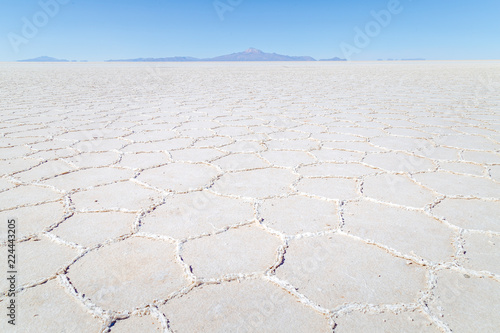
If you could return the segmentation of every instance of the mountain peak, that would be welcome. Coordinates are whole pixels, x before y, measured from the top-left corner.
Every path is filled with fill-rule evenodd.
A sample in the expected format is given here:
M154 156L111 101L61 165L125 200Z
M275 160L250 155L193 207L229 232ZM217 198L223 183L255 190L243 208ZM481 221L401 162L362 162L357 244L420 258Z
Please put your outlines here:
M250 48L243 52L247 53L258 54L260 54L264 52L255 48L250 47Z

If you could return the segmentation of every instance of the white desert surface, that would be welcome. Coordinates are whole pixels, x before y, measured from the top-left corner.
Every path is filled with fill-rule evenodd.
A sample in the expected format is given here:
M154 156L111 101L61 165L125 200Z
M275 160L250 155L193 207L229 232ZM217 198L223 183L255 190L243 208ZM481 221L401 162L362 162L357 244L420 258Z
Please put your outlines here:
M278 63L77 63L56 64L0 63L0 271L7 277L7 219L17 218L16 330L7 323L9 281L0 278L0 332L499 332L500 318L500 61L454 62L400 62Z

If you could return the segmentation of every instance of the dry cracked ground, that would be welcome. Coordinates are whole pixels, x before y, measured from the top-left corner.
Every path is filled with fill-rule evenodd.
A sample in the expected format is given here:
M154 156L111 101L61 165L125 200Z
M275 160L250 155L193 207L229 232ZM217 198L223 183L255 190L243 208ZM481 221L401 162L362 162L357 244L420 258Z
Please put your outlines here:
M17 332L497 332L500 325L500 62L398 62L393 63L275 64L1 64L0 69L0 160L1 272L7 272L7 218L17 218ZM6 319L9 283L4 277L0 280L1 332L13 331Z

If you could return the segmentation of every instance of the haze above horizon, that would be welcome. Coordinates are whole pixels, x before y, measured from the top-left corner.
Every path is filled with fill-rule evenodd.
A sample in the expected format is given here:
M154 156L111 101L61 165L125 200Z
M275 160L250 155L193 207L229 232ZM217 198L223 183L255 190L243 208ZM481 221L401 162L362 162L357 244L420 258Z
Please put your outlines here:
M207 58L243 51L251 46L272 53L294 56L310 56L317 59L342 58L361 60L424 58L431 60L500 59L500 43L496 42L500 29L500 2L487 0L476 3L464 0L450 1L404 0L317 1L311 2L298 1L228 0L139 0L114 0L26 0L21 3L0 1L0 61L13 61L45 55L58 58L97 61L112 59L156 58L180 56Z

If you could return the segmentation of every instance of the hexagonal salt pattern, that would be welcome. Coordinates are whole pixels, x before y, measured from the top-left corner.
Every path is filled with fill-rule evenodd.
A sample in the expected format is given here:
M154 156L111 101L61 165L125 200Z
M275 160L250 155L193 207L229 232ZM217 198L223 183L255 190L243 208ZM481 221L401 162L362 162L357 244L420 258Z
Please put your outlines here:
M0 212L0 218L4 221L10 218L15 218L23 222L18 224L16 234L17 239L23 239L32 236L41 234L45 230L49 229L62 221L67 217L69 213L65 211L64 204L60 201L55 202L50 202L34 206L28 206L4 211ZM0 231L0 241L5 242L8 238L7 228L2 228Z
M18 308L23 310L18 312L18 316L16 326L20 327L16 332L29 332L33 330L25 328L29 327L36 327L36 329L46 332L98 332L103 324L98 319L93 317L88 311L77 299L63 289L65 288L55 280L51 280L34 288L27 289L19 294L17 298ZM12 326L5 320L0 321L0 330L3 332L10 332Z
M187 282L183 277L182 268L176 263L175 254L175 246L169 242L136 237L117 242L103 248L98 248L80 259L71 266L68 271L68 276L71 283L77 290L82 290L91 301L97 305L110 310L129 310L152 303L156 299L161 299L182 288ZM132 295L129 290L135 290Z
M133 333L137 332L150 333L160 333L164 331L160 323L152 316L139 316L135 315L128 318L119 320L112 326L111 331L113 333Z
M185 244L181 254L185 262L190 265L193 273L197 276L208 278L219 278L226 275L243 274L255 272L264 272L275 264L278 250L281 243L279 238L270 234L261 228L253 225L230 230L223 233L200 238L192 241Z
M222 197L206 191L201 191L167 197L166 202L147 215L142 221L141 232L163 235L178 239L186 239L195 236L213 233L235 225L251 222L254 218L254 209L251 203L232 198Z
M180 332L273 332L331 332L327 319L309 307L294 300L292 296L272 283L260 280L246 280L239 282L235 281L209 285L195 290L186 296L168 301L165 305L160 308L172 322L172 330ZM209 302L205 302L208 298Z
M52 241L46 237L32 238L30 240L17 243L15 249L17 270L21 271L22 266L31 268L17 275L16 282L18 287L25 287L44 282L53 277L61 273L70 266L79 255L79 251L73 247L57 242ZM0 280L0 292L3 293L10 289L10 283L6 278ZM0 269L5 272L10 271L6 259L0 265ZM7 254L7 249L4 244L1 249Z
M417 333L421 332L432 333L436 333L441 332L440 328L425 316L425 314L417 311L392 312L388 311L380 313L367 313L367 311L359 312L353 311L335 318L336 325L335 332L343 333L354 332L374 332L378 333L393 332L412 332Z
M277 198L265 200L260 209L263 224L284 234L295 234L314 233L337 228L339 224L337 213L337 208L336 203L302 196L291 196L284 198Z
M486 278L476 277L463 273L445 270L437 272L436 278L437 282L435 288L433 301L429 304L431 310L445 323L445 327L452 331L470 331L493 332L497 331L500 326L500 319L498 315L500 308L498 300L500 296L500 292L497 287L498 281ZM478 322L477 317L483 318Z
M267 168L247 171L240 171L223 175L214 185L212 188L214 191L223 195L231 195L235 197L260 198L266 198L279 195L285 195L291 192L290 186L298 177L288 170L273 168Z
M213 179L217 176L219 172L215 167L202 164L195 164L178 162L155 168L152 168L144 171L139 175L138 180L152 186L169 191L174 191L183 192L191 190L200 189L210 184Z
M375 304L400 303L412 303L417 301L419 294L425 287L426 281L425 277L426 273L424 268L403 259L395 257L383 250L373 245L369 245L360 240L341 235L315 237L311 239L305 238L293 241L287 251L284 263L277 270L277 277L291 283L302 294L315 303L324 308L332 309L350 303L371 303Z
M286 64L234 64L229 67L207 64L157 65L135 64L63 66L58 64L31 67L23 63L0 65L0 205L0 219L17 218L19 332L47 331L96 332L358 332L406 332L495 331L498 326L500 215L500 121L496 82L500 82L500 66L493 62L456 63L411 62L394 66L375 64ZM7 253L7 229L0 223L0 252ZM8 280L0 280L0 304L7 304ZM493 86L476 94L483 81ZM475 75L493 78L476 81ZM8 331L2 319L0 331ZM5 259L0 268L7 271Z
M410 255L414 255L438 262L450 261L456 252L453 243L457 235L443 223L431 217L420 211L389 206L364 200L359 202L347 203L344 209L344 230L365 239L369 239L392 248L396 251ZM397 233L389 232L396 229Z

